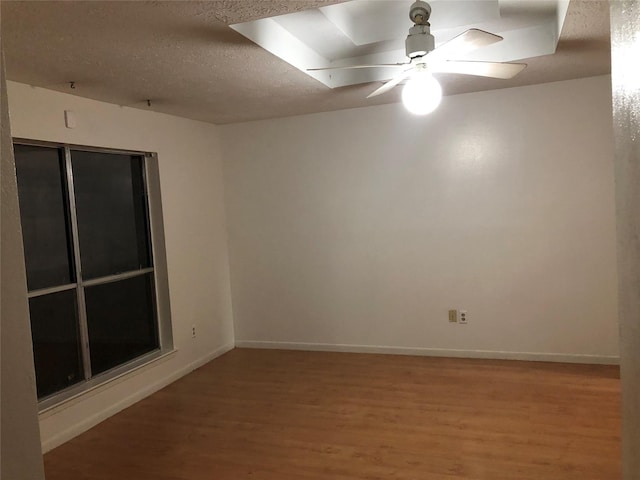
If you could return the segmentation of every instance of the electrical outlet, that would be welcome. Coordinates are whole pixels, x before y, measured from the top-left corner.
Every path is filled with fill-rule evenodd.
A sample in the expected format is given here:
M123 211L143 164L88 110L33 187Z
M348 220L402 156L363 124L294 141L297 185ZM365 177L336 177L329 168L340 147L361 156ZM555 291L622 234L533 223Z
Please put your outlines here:
M449 310L448 314L449 322L452 323L457 323L458 321L458 314L457 310Z
M466 310L460 310L459 313L458 323L462 324L466 324L468 323L468 319L467 312Z
M196 337L196 326L194 325L192 325L192 329L191 333L193 339L194 338Z

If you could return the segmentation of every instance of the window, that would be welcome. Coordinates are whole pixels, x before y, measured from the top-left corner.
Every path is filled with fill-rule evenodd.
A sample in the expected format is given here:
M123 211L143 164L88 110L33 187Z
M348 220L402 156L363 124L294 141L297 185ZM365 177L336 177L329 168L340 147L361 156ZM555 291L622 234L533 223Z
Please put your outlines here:
M123 373L172 349L168 302L168 293L156 159L153 155L15 140L14 144L27 278L37 391L43 408Z

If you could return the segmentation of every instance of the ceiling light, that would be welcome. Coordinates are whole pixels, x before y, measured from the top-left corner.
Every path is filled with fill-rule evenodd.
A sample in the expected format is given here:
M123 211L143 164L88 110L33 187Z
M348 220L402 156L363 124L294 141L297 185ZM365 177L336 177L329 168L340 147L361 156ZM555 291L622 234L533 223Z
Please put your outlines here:
M430 113L436 109L440 103L442 96L442 90L438 81L433 77L431 73L425 70L416 72L405 85L402 92L402 100L405 107L412 113L416 115L425 115Z

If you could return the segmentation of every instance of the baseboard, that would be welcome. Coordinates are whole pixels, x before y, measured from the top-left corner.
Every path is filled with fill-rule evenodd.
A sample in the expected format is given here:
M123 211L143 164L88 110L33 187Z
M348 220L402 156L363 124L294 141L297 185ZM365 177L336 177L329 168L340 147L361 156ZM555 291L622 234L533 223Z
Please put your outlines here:
M234 344L228 344L220 347L214 351L165 377L143 388L132 393L118 402L113 404L91 416L83 419L70 427L43 441L42 442L42 451L45 453L68 441L93 427L103 421L139 401L147 397L172 383L191 372L234 348Z
M568 363L618 365L620 357L614 356L608 356L573 354L523 352L445 349L431 348L359 345L292 342L252 341L236 341L236 348L280 349L287 350L321 351L340 352L409 355L443 357L493 359L535 361Z

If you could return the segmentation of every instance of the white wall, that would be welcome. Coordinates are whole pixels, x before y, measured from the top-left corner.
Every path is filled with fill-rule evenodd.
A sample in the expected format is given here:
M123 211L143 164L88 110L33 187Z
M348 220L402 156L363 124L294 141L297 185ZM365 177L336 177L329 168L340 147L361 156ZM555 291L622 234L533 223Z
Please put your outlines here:
M640 27L640 3L630 0L610 3L614 121L618 250L619 306L621 341L622 429L622 480L640 480L640 382L640 73L636 63L628 60L640 56L640 43L637 38Z
M6 92L4 56L0 39L0 252L0 328L2 332L0 344L0 405L0 478L39 480L44 479L44 472L38 424L37 405L28 305L26 278L18 202L15 163L12 148Z
M234 342L229 277L220 150L217 127L209 124L94 101L20 84L9 82L9 102L12 132L15 137L71 143L76 144L158 152L160 172L174 342L178 353L86 395L80 400L70 402L42 415L40 423L43 447L47 450L184 374L220 353L232 348ZM74 130L64 128L64 109L74 110L79 125ZM197 338L191 339L191 325L196 325Z
M426 353L615 363L618 353L617 331L613 158L610 76L448 97L434 114L425 118L412 117L399 104L240 124L221 127L236 339L236 345ZM471 321L465 326L448 324L447 309L466 308Z

